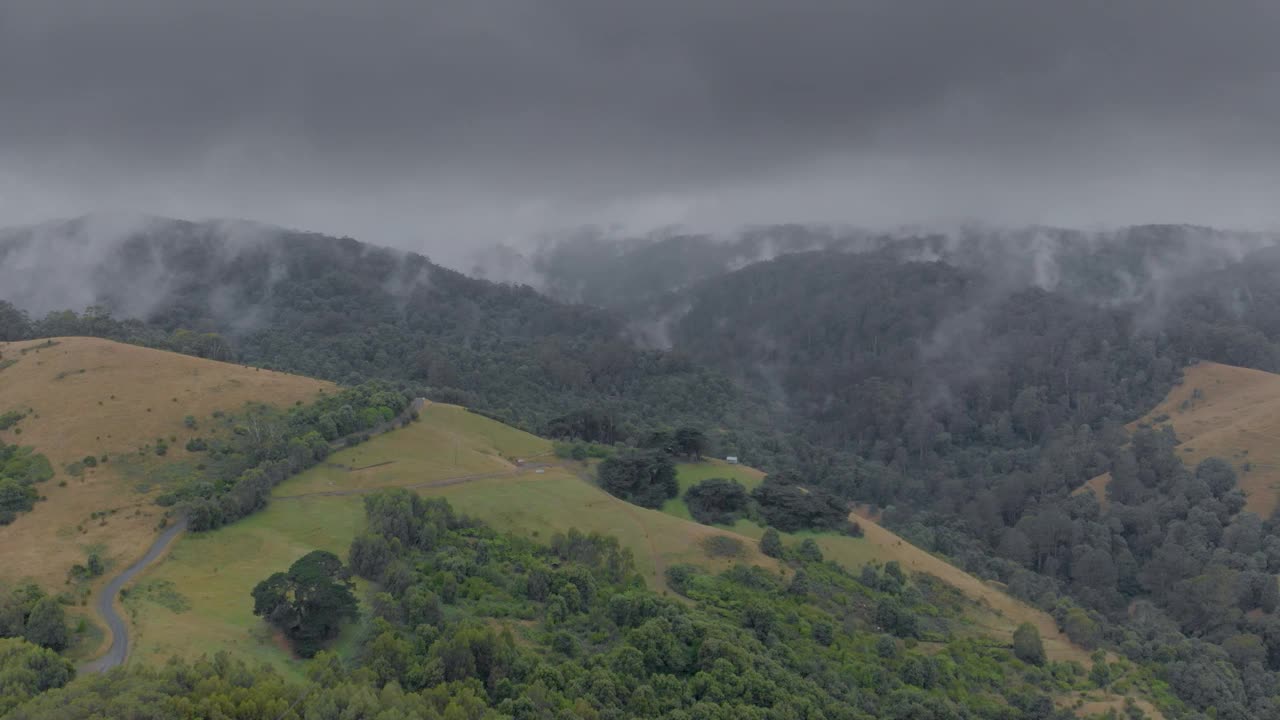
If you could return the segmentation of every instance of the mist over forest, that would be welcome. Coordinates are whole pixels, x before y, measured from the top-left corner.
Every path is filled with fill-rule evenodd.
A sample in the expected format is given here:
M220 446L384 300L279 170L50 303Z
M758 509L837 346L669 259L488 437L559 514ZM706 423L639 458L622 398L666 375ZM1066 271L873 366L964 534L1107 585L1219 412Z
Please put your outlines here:
M978 720L1280 720L1280 287L1279 5L1256 2L1027 3L1008 0L653 0L642 2L480 0L470 3L125 0L100 5L8 0L0 13L0 717L540 720Z
M357 384L377 380L572 443L662 453L675 427L701 428L708 452L735 456L770 473L750 501L769 522L788 529L838 527L847 502L866 503L906 537L1055 614L1077 643L1120 649L1134 662L1153 663L1188 712L1226 707L1254 717L1270 700L1250 685L1194 689L1189 677L1239 677L1280 670L1280 625L1268 573L1280 570L1280 545L1270 538L1273 519L1246 513L1231 463L1183 468L1171 430L1125 430L1181 382L1183 368L1205 361L1280 371L1280 253L1275 235L1154 224L1105 232L967 227L946 233L875 233L798 225L755 227L727 236L667 234L621 239L590 231L522 253L495 248L469 277L412 253L253 223L87 217L6 231L0 239L0 340L87 334ZM1086 480L1110 472L1105 498L1078 493ZM1206 581L1236 589L1198 600L1191 589ZM1261 648L1256 655L1232 655L1251 637ZM1141 628L1160 622L1163 636Z

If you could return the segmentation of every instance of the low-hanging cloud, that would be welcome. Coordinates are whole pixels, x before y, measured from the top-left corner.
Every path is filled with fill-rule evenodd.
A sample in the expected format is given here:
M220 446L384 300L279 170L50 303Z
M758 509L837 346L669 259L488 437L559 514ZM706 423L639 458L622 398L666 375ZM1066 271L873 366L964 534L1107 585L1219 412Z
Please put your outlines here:
M876 225L963 219L1081 225L1166 221L1246 227L1278 226L1280 177L1280 47L1273 38L1280 6L1259 0L1031 3L1014 0L797 0L658 0L642 3L494 0L459 3L228 0L216 3L134 0L104 3L9 0L0 7L0 222L13 225L96 210L130 210L188 217L243 217L337 233L457 259L464 249L586 223L640 230L673 223L712 229L788 220Z

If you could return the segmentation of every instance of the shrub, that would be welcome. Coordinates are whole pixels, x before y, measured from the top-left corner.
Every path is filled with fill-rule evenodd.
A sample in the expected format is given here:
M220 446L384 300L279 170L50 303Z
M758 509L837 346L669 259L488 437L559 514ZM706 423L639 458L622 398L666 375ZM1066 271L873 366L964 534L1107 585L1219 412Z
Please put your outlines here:
M1015 631L1013 637L1013 649L1015 656L1024 662L1038 666L1044 664L1046 657L1042 641L1037 628L1029 622L1023 622Z
M739 557L744 554L745 548L742 542L736 538L725 535L713 535L703 539L702 544L708 555L712 557Z

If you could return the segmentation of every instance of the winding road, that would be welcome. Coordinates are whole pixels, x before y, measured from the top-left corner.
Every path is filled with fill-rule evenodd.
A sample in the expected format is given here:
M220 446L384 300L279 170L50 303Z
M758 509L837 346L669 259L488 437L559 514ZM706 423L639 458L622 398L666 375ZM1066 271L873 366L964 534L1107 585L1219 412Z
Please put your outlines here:
M187 527L186 518L179 518L156 538L144 556L110 580L95 602L95 610L106 623L112 638L111 645L104 655L81 666L80 673L100 673L123 665L129 654L128 625L116 610L115 601L121 590L140 573L159 558L169 546ZM392 420L358 434L377 435L394 429L416 412L420 412L427 402L426 398L415 398L401 414ZM416 484L408 487L420 487L434 485L446 485L517 472L517 470L458 477L440 481ZM366 493L376 488L351 491L323 492L294 496L284 496L275 499L289 499L314 495L342 495ZM346 446L349 436L335 440L332 445L335 450Z
M104 655L80 667L80 673L100 673L122 665L127 658L129 647L128 628L126 623L116 610L115 600L123 587L163 554L168 547L188 526L185 518L179 518L156 539L142 558L110 580L95 602L95 610L106 622L112 638L110 647Z

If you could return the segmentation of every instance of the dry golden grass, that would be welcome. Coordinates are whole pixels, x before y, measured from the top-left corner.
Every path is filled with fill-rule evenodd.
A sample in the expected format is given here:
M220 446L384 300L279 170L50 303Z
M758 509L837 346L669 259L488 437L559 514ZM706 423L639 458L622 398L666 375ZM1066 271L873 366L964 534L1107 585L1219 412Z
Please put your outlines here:
M1145 417L1128 427L1132 432L1141 422L1157 426L1170 423L1180 441L1178 452L1189 468L1209 457L1218 457L1232 463L1239 475L1239 485L1247 497L1246 509L1268 518L1280 502L1280 375L1210 362L1202 362L1186 370L1183 383L1173 389L1165 399ZM1109 473L1086 483L1105 504L1105 488L1110 479Z
M164 461L184 459L186 440L198 433L183 426L187 414L205 422L215 410L235 410L250 400L283 406L308 401L335 387L322 381L90 338L58 338L48 347L43 340L0 344L0 358L18 361L0 371L0 412L28 409L32 413L14 429L0 433L5 442L33 446L50 459L58 475L39 487L46 500L8 526L0 528L0 580L11 582L31 580L55 589L63 585L72 564L84 562L88 546L100 546L110 567L121 568L143 553L154 537L161 513L148 494L138 492L113 462L88 470L79 478L67 474L65 466L86 456L127 455L160 438L176 437ZM103 520L90 519L93 512L116 511Z

